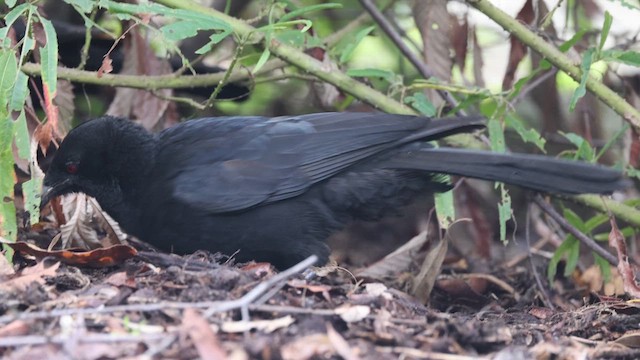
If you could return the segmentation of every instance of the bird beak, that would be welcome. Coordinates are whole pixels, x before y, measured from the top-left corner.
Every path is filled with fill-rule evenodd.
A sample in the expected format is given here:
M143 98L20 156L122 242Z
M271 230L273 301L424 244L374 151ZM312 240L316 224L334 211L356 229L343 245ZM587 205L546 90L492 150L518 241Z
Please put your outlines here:
M63 181L55 184L51 186L43 185L40 197L41 198L40 203L40 209L47 205L52 199L63 193L64 189L66 188L69 183L68 179Z
M55 188L50 186L44 186L42 187L42 191L40 196L41 198L40 205L40 209L44 208L55 196Z

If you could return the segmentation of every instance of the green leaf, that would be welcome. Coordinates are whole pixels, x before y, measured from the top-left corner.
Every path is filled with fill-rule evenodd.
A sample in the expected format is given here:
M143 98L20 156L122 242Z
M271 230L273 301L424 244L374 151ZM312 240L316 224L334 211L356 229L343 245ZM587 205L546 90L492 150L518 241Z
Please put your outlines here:
M585 232L585 228L583 220L572 210L568 208L564 208L566 209L563 209L563 215L566 220L574 227L582 232Z
M596 253L594 252L593 254L595 262L598 266L600 268L601 274L602 272L604 282L606 283L610 282L611 278L611 266L608 261Z
M17 1L18 0L4 0L4 1L8 8L12 8L16 5Z
M213 30L220 30L225 33L224 37L218 38L218 37L211 39L218 42L231 33L231 29L229 25L215 18L211 18L206 20L198 19L194 19L179 21L161 27L160 30L166 38L173 41L177 41L196 36L198 31Z
M232 33L231 30L227 31L225 30L220 32L212 34L210 37L211 41L206 44L199 49L194 52L197 54L204 54L209 53L212 49L213 45L217 44Z
M631 66L640 67L640 52L628 50L627 51L617 50L607 50L602 52L601 56L603 60L623 63Z
M436 215L441 229L448 229L455 219L455 211L454 200L452 191L447 191L442 193L437 193L434 195L435 203ZM451 180L447 175L445 180Z
M565 52L566 52L570 49L577 43L581 40L588 31L587 29L581 29L576 33L568 40L559 46L559 50L564 53Z
M587 140L578 135L574 133L569 133L559 132L573 144L577 147L576 159L580 159L592 162L594 161L596 157L595 150L591 146Z
M254 74L258 72L264 65L266 63L270 56L270 51L267 49L265 49L262 53L255 66L253 70L253 72Z
M595 49L589 48L584 54L582 59L581 68L582 73L580 83L578 87L575 91L571 99L570 104L570 110L572 111L574 110L578 100L583 97L586 93L586 83L589 76L589 70L593 61Z
M500 183L499 185L501 193L501 201L498 205L498 209L500 229L500 239L505 245L508 241L506 235L507 222L513 217L513 213L511 203L511 198L503 183Z
M634 168L630 166L625 169L625 174L630 177L633 177L637 179L640 179L640 170Z
M22 186L24 197L25 205L25 210L29 211L31 224L36 224L39 220L39 213L40 191L41 193L43 179L38 177L32 177L31 179L23 183Z
M27 122L23 108L18 118L14 123L14 139L16 146L18 150L18 156L23 159L29 160L30 156L29 132L27 126Z
M58 57L58 49L57 36L54 28L51 22L41 16L39 16L41 22L46 36L46 45L40 49L42 75L43 83L47 86L52 100L56 94L57 75Z
M625 122L623 126L615 133L613 137L610 138L604 146L600 149L595 157L595 161L599 160L608 150L611 146L619 140L623 135L627 134L627 132L630 126L629 123Z
M516 117L509 115L505 115L505 121L506 125L512 128L518 133L522 140L528 143L532 143L538 147L543 153L546 153L545 147L546 141L541 135L538 131L532 128L526 128L522 121Z
M404 102L411 105L414 109L418 111L422 114L428 117L436 116L436 109L434 105L429 101L424 93L420 92L415 92L412 96L408 96L404 98Z
M24 3L17 6L7 13L4 17L4 21L5 27L0 29L0 38L6 38L9 29L18 18L31 7L36 8L28 3Z
M12 150L13 121L9 116L7 107L8 99L0 99L4 105L0 107L0 235L10 240L16 241L17 227L16 211L14 203L14 162ZM8 54L15 59L11 52L4 52L4 54ZM0 62L5 56L0 55ZM7 249L9 255L11 250ZM0 94L0 98L2 98L3 94Z
M364 69L351 69L346 72L347 75L354 77L380 78L385 80L389 82L393 82L396 75L392 72L387 70L368 68Z
M342 50L339 60L340 63L344 63L350 60L352 56L355 49L365 37L375 29L375 26L371 26L360 30L356 34L353 40L348 43Z
M547 270L547 274L549 282L552 283L554 278L557 273L557 266L560 261L563 257L565 253L569 252L573 246L573 242L577 242L577 238L570 236L558 246L554 254L549 262Z
M28 76L22 72L20 70L17 74L16 80L13 89L9 106L10 110L15 111L20 111L24 106L28 93Z
M490 140L491 148L494 151L502 153L506 152L506 148L504 134L504 130L500 121L494 118L490 118L487 124L489 135Z
M18 67L15 52L8 50L0 50L0 107L4 112L9 104L10 95L15 83L16 76L18 72ZM6 119L0 118L0 122Z
M598 48L598 53L601 52L604 46L610 30L612 23L612 18L611 14L607 11L605 11L604 18L604 22L600 37L600 40Z
M579 259L580 251L580 242L575 237L571 236L571 241L567 241L569 245L567 253L567 259L564 274L565 278L569 276L575 271Z
M313 12L331 9L335 9L342 8L344 5L337 3L325 3L323 4L318 4L309 6L292 11L282 16L279 20L279 22L283 22L292 19L296 18L308 13Z

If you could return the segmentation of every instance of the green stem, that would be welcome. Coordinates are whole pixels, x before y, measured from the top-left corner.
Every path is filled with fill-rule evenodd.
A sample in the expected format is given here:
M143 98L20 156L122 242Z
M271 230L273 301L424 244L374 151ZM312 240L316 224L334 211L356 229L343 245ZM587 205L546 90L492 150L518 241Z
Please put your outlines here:
M283 60L337 87L359 99L372 105L385 112L401 114L415 114L415 111L401 103L355 80L338 70L329 69L325 64L294 47L282 43L272 37L269 41L263 44L271 53ZM224 21L232 27L234 32L241 38L250 38L249 43L264 38L255 28L240 20L227 15L214 9L202 6L190 0L156 0L156 2L172 8L190 10L205 14L220 20Z
M582 71L568 57L554 46L550 44L530 30L520 22L493 5L489 0L467 0L468 3L486 15L502 27L512 35L516 37L525 44L543 56L558 68L566 73L576 81L580 82ZM597 80L589 76L586 85L587 89L595 95L602 101L628 121L636 130L640 131L640 112L612 90Z
M167 88L191 88L217 85L223 80L228 82L232 82L251 78L257 74L252 75L251 70L243 69L237 69L233 71L225 78L226 73L203 74L197 75L185 75L179 76L174 74L162 75L137 75L105 74L101 77L97 77L96 72L60 67L58 67L58 78L76 82L106 86L117 87L126 87L150 90L149 91ZM266 63L258 72L258 74L265 73L286 66L286 63L278 59L274 59ZM26 63L20 68L25 74L33 76L41 76L41 65L32 63Z
M615 201L607 197L595 195L579 195L575 196L569 197L570 200L587 206L605 213L609 212L609 211L619 219L623 220L635 226L640 226L640 211L635 208Z

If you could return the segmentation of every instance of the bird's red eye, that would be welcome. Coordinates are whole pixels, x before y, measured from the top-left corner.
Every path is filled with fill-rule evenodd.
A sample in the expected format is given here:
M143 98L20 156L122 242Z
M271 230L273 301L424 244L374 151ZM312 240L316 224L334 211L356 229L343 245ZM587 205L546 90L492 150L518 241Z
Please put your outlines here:
M76 174L78 170L78 165L75 163L67 163L66 165L66 169L67 173L72 174Z

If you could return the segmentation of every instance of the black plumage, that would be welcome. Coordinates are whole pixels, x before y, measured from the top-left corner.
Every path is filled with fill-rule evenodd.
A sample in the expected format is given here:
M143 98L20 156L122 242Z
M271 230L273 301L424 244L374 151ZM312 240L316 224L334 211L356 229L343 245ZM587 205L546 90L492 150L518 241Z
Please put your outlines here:
M435 119L413 116L372 113L320 113L276 118L254 117L226 117L191 120L154 135L127 120L105 116L82 124L68 134L58 150L44 180L43 205L54 196L72 192L83 192L96 198L103 208L118 221L127 232L165 250L186 253L201 249L235 255L238 260L268 261L281 268L289 266L315 253L324 263L330 254L325 239L353 219L374 220L408 203L419 193L443 191L450 187L433 174L445 173L506 182L545 192L576 193L608 193L626 186L620 172L600 166L533 155L499 154L484 151L436 148L428 142L451 134L471 131L485 126L481 117Z

